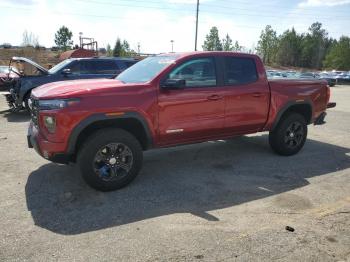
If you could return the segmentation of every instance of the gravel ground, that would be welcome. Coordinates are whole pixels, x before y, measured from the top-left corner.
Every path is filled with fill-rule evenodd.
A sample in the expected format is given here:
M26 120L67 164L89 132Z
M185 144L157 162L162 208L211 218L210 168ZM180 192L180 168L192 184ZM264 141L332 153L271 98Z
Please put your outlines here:
M116 192L104 193L95 191L84 184L76 167L53 164L43 159L26 146L26 132L29 118L25 113L7 113L4 99L0 96L0 174L3 181L0 185L0 261L156 261L350 261L350 86L332 87L332 100L338 103L337 107L329 111L326 126L309 126L309 138L303 150L297 156L283 157L273 154L269 148L266 133L223 141L211 142L145 152L143 171L129 187ZM286 231L286 225L295 228L294 232Z

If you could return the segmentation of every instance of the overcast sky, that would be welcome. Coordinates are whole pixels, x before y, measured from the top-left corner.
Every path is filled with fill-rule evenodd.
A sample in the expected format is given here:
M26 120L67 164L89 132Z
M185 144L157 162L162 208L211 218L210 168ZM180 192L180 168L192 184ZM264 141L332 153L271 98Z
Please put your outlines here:
M98 42L100 47L104 47L109 43L113 46L117 37L128 40L132 49L137 50L137 44L140 43L142 53L154 53L167 52L171 50L170 40L174 40L174 51L194 51L195 16L196 0L84 0L16 0L0 0L0 7L1 12L0 21L1 26L0 43L6 42L19 46L22 42L22 36L24 29L39 36L39 44L48 47L54 46L54 35L60 26L65 25L73 32L73 41L78 44L79 32L83 32L85 37L94 37ZM338 38L342 35L350 36L350 0L286 0L282 1L270 0L258 1L254 0L200 0L198 47L200 51L206 34L212 26L218 26L221 39L228 33L234 41L238 40L240 44L249 49L256 45L261 31L268 23L279 33L294 26L298 32L305 32L312 22L318 21L322 23L332 37Z

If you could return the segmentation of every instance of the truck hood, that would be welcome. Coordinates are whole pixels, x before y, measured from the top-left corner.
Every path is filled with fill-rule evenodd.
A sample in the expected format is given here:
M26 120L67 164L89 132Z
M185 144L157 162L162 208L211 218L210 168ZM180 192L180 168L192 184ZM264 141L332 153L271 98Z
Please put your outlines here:
M36 88L32 90L32 94L34 97L44 99L69 97L73 95L80 95L84 94L93 93L98 90L102 90L118 87L127 86L120 81L113 79L91 79L89 80L82 80L64 81L56 82L45 84Z
M27 63L31 65L37 69L41 72L45 74L48 74L49 73L47 69L44 68L44 67L29 59L24 57L12 57L11 62L12 64L12 62L16 62Z

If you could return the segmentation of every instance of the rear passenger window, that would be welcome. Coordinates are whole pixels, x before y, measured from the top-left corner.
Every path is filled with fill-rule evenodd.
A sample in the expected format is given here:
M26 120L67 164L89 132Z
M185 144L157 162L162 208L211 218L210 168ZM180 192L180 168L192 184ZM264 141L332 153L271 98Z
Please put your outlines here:
M106 60L100 60L98 61L94 61L95 64L96 62L96 73L99 74L115 74L117 73L119 69L115 61L113 60L110 61Z
M129 66L130 67L136 63L138 61L125 61L125 63L128 69Z
M254 59L250 58L227 57L225 57L225 58L225 85L235 85L252 83L257 81L258 79L255 62Z
M83 74L94 74L95 70L95 65L92 61L86 60L81 60L74 66L76 67L70 70L74 73Z
M117 60L116 63L117 63L119 68L121 69L119 70L125 70L127 67L126 63L124 62L126 61Z

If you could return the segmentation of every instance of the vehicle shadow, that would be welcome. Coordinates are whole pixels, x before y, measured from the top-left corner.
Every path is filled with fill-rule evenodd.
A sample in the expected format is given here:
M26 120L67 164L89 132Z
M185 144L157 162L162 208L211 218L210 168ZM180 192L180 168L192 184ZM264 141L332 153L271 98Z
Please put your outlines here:
M10 122L26 122L30 120L30 113L24 110L17 112L13 112L10 110L3 110L5 111L0 111L0 115L1 115L5 118L7 118L7 121Z
M36 225L56 233L68 235L83 233L121 225L165 215L177 213L191 213L209 221L219 220L215 216L209 215L207 211L229 207L288 191L308 185L307 178L323 175L350 167L350 161L346 153L350 152L350 148L345 148L312 140L308 140L304 149L297 155L290 157L283 157L273 154L268 147L266 135L250 137L242 137L230 140L203 143L199 144L145 152L144 163L142 171L133 183L127 187L118 191L106 193L98 192L88 187L81 178L77 166L67 166L52 164L46 164L30 174L25 189L27 204Z

